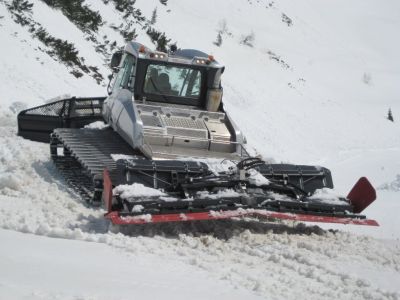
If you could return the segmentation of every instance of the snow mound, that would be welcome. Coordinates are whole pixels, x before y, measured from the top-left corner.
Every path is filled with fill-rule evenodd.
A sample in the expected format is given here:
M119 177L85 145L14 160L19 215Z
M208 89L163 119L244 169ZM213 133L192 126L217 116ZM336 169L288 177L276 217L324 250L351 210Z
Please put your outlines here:
M113 193L114 195L118 195L123 199L133 198L140 197L151 197L162 196L166 196L168 195L164 193L159 190L144 186L143 184L133 183L135 184L127 185L128 184L118 186L113 189Z
M25 109L28 108L26 103L21 101L16 101L10 104L9 108L11 111L11 112L16 114Z

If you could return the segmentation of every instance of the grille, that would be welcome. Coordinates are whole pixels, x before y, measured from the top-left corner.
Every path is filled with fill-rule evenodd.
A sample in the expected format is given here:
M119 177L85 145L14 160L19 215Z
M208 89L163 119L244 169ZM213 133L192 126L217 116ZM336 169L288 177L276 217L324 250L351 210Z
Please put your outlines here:
M178 117L173 116L175 117L163 117L163 119L165 123L168 127L189 128L194 129L200 129L205 130L206 128L204 123L202 120L198 119L194 120L190 118Z
M152 112L156 110L158 111L159 109L157 107L145 105L137 105L138 109L142 111L143 112Z
M79 100L75 99L74 101L73 110L70 114L77 116L90 116L97 115L102 113L102 106L99 100L95 100L89 99Z
M199 130L195 130L180 128L169 127L168 129L167 127L167 134L175 136L189 137L196 138L207 139L208 137L207 131Z
M97 106L103 104L98 100L92 100L88 99L90 100L75 100L75 103L76 105L89 106L87 105L92 106L92 105Z
M56 116L60 116L64 114L65 113L63 109L64 107L64 101L58 101L60 102L55 102L50 104L41 106L31 109L27 111L26 112L27 115L37 115Z
M75 110L74 115L79 116L90 116L94 115L101 114L102 111L101 108L75 108Z
M140 116L143 122L144 126L161 127L163 127L160 119L158 116L142 114L141 116Z
M68 99L62 100L48 104L42 105L22 112L27 115L57 116L59 117L64 116L70 116L69 113L73 116L87 116L100 115L102 112L102 103L104 99L100 100L96 99L87 99L79 100L75 98ZM73 109L70 113L70 106Z

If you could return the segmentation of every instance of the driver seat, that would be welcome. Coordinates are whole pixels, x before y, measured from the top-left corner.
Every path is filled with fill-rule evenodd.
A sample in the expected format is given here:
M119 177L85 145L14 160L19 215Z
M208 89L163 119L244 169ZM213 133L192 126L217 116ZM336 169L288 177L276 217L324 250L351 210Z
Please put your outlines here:
M159 92L160 92L164 94L170 94L171 92L171 85L170 83L168 74L164 73L161 73L158 77L157 88L158 86Z

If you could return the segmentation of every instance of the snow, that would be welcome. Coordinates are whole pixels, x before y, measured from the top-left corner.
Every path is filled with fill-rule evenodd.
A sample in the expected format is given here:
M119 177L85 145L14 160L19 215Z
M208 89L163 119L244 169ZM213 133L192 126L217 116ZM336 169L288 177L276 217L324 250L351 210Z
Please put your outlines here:
M106 82L99 86L89 75L76 79L66 67L40 51L41 44L32 38L26 29L13 22L5 8L4 1L0 1L0 68L0 226L0 299L99 299L164 298L279 299L400 299L400 234L399 230L400 110L400 69L398 31L400 24L400 3L394 0L379 2L373 0L333 1L301 0L254 1L250 0L224 1L169 1L167 7L156 1L136 0L136 4L148 18L157 6L157 28L163 31L182 48L197 48L209 52L227 67L223 76L224 106L247 137L249 151L269 161L321 165L332 170L336 193L345 196L359 177L366 176L377 189L378 199L365 210L365 214L379 222L381 227L334 225L313 225L284 222L269 223L254 219L215 221L113 228L103 219L104 210L88 207L68 188L50 160L48 145L17 138L16 115L18 111L65 95L82 96L106 95ZM98 66L105 79L109 73L103 58L75 26L57 10L49 9L42 1L34 1L33 17L55 36L72 40L88 64ZM106 25L122 23L123 17L111 4L105 5L102 1L86 0L106 20L97 37L105 34L121 46L124 39ZM226 27L221 48L213 45L219 26L225 21ZM254 47L240 45L240 38L254 32ZM208 162L217 170L229 170L232 162ZM145 33L138 29L138 40L152 46ZM292 27L281 21L283 12L293 21ZM386 120L388 108L392 110L395 122ZM152 216L143 216L150 223Z
M400 174L398 174L397 176L396 174L396 179L389 183L385 183L378 187L379 190L384 190L396 192L400 192Z
M121 159L122 160L131 159L135 159L135 157L131 155L117 154L111 154L111 158L115 161L117 161Z
M197 196L199 199L203 199L207 198L212 199L218 199L226 197L227 198L233 198L242 196L237 192L231 189L223 189L225 190L220 190L216 193L210 193L206 191L203 191L197 192L196 198Z
M170 262L149 253L138 253L133 249L122 252L118 247L112 247L95 243L57 239L50 239L38 236L26 235L12 231L0 230L1 239L9 241L3 244L0 250L1 259L0 264L0 295L2 299L132 299L132 297L144 299L157 299L164 298L165 294L172 295L174 299L187 299L188 294L193 299L203 299L208 297L211 289L219 299L262 299L243 289L232 290L227 282L213 280L208 276L208 272L182 262ZM191 284L192 280L197 281L196 285Z
M144 208L142 205L134 205L131 211L132 212L142 212Z
M274 201L278 200L287 201L294 201L293 198L291 198L285 195L276 193L274 192L268 192L268 196L271 198L266 200L263 203L263 204L269 201Z
M308 198L312 201L316 201L335 205L347 204L348 203L339 197L343 197L333 189L324 188L318 190L310 197Z
M224 172L232 172L232 170L236 170L236 163L232 161L224 159L210 158L199 158L181 157L183 158L178 158L178 160L187 161L192 161L196 162L200 166L201 162L207 165L210 171L216 175L219 173Z
M84 128L89 129L102 130L110 127L109 126L109 125L104 123L103 121L96 121L84 126Z
M130 185L127 184L118 186L113 189L113 194L115 195L119 195L122 199L126 199L136 197L145 197L162 196L166 196L168 195L164 193L159 190L147 187L142 184L136 183L134 183Z
M257 186L267 185L270 183L268 179L263 176L257 171L253 169L251 169L248 171L250 176L248 178L251 183L256 185Z

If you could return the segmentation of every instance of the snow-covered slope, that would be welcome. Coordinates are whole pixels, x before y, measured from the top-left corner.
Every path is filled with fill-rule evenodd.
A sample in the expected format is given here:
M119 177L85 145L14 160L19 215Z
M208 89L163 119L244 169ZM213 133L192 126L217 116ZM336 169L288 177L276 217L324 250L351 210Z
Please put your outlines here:
M400 62L397 57L400 45L395 37L400 26L400 3L394 0L317 1L313 0L291 1L286 0L188 1L168 0L166 6L157 1L136 0L135 5L148 21L157 7L155 28L183 48L197 48L211 53L226 66L223 80L225 106L246 135L251 149L269 160L323 165L331 169L338 192L345 194L360 176L367 176L378 189L378 199L365 213L381 223L380 229L327 225L322 228L304 225L257 223L251 220L132 228L123 234L111 232L99 209L88 208L70 192L50 161L46 145L24 140L16 136L16 112L24 107L35 105L66 94L81 96L105 94L106 79L98 84L90 71L78 79L70 72L74 69L49 56L44 45L23 26L16 24L7 6L12 0L0 0L0 184L0 229L0 239L8 245L0 247L0 299L129 299L133 297L156 298L241 298L294 299L301 295L310 299L333 298L400 299L400 261L399 227L400 121ZM120 27L128 21L111 1L85 0L91 9L100 13L103 23L97 32L84 33L61 12L46 5L44 1L35 1L28 15L31 21L42 25L52 37L71 41L86 65L95 67L107 79L106 53L96 52L96 46L108 40L122 47L124 38L109 25ZM141 22L135 25L138 40L152 45ZM385 119L391 107L395 123ZM221 46L215 45L219 31ZM355 231L368 236L354 235Z

